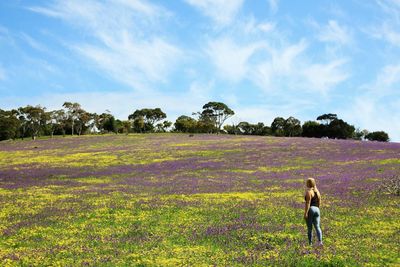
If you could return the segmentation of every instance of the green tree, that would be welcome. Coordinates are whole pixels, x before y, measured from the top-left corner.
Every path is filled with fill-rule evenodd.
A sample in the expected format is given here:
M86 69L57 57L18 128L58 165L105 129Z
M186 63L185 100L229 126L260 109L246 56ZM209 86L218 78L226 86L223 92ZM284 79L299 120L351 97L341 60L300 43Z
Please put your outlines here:
M329 138L345 139L349 139L353 137L355 129L354 126L350 125L346 122L340 119L335 119L330 122L327 129L327 134Z
M183 115L179 117L178 117L175 122L174 125L174 131L188 133L193 133L198 131L197 126L197 120L193 118L188 116Z
M18 132L20 126L20 122L17 117L17 113L14 109L14 111L5 111L0 109L0 140L4 140L13 139L17 138Z
M333 121L333 120L337 120L338 118L337 119L337 114L327 113L329 114L324 114L317 117L317 121L321 121L326 125L327 125Z
M301 126L301 122L297 119L293 117L290 117L286 119L284 125L284 135L289 137L300 136L301 136L302 130Z
M302 129L302 136L305 137L310 137L321 138L323 135L323 130L322 128L326 125L321 125L320 123L313 121L307 121L303 124Z
M60 110L56 110L52 116L56 122L57 125L59 130L61 130L63 136L65 136L66 132L66 128L68 123L68 114L64 111L66 110L61 109Z
M352 138L356 140L364 140L362 139L366 137L365 136L369 133L368 130L364 129L365 130L359 130L361 129L357 128L354 133Z
M169 127L171 127L173 123L169 121L165 121L158 123L156 126L157 132L167 132Z
M155 126L155 123L164 119L167 117L165 113L159 108L151 109L146 108L144 109L136 110L133 114L129 115L128 118L129 120L134 121L139 118L141 119L139 120L143 120L144 125L143 130L147 132L153 131Z
M26 121L28 126L28 130L30 131L32 139L35 140L39 134L41 127L45 125L46 119L46 115L45 108L42 108L40 105L36 106L29 106L24 107L23 110L26 115Z
M255 131L255 126L252 124L251 124L248 122L243 121L238 124L237 127L238 128L240 133L246 135L253 135Z
M132 122L128 120L123 120L125 121L122 121L123 132L127 135L128 135L132 127Z
M229 108L226 104L219 102L209 102L203 106L202 116L210 118L213 121L215 126L218 130L219 133L223 124L228 118L234 115L234 111Z
M92 114L91 114L83 109L81 108L76 111L77 119L75 124L76 126L76 131L78 135L80 135L86 131L92 118Z
M81 106L79 103L65 102L64 101L63 107L67 109L66 113L68 117L68 119L71 123L71 135L74 135L74 131L75 125L76 120L78 120L80 111L81 110Z
M133 122L133 127L134 131L139 133L143 133L145 129L145 121L143 117L141 116L139 116L135 118Z
M364 137L368 140L373 141L388 142L389 140L389 136L386 132L382 131L377 131L369 133Z
M276 136L284 136L285 132L284 130L285 126L285 124L286 120L284 118L280 117L276 117L271 124L271 129L272 133Z
M240 131L238 127L236 127L238 126L233 124L231 125L224 125L223 129L229 134L240 134Z
M110 114L105 120L103 124L103 128L105 131L117 133L117 123L115 119L115 117Z

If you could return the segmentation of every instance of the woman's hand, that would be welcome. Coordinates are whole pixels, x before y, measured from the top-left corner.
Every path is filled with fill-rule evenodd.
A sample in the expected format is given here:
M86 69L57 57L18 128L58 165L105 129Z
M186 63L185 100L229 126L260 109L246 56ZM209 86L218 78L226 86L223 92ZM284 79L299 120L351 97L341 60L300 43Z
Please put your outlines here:
M304 215L304 219L307 220L308 218L308 214L306 212Z

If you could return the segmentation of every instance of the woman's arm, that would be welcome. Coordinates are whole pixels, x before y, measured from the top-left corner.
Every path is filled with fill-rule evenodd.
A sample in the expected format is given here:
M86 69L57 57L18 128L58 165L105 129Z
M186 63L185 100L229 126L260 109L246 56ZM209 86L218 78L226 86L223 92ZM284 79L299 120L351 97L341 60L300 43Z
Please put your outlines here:
M308 191L307 191L305 196L306 202L305 204L304 219L307 219L308 217L308 213L310 206L311 197L311 193Z

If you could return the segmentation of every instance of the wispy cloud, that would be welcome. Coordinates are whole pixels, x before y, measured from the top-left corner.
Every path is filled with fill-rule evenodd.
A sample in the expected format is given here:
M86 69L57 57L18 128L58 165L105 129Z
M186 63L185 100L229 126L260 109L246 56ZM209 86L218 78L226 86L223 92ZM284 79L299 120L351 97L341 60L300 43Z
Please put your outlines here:
M394 46L400 47L400 31L397 31L398 27L394 27L392 22L386 21L381 25L373 27L369 30L369 34L374 38L383 40Z
M29 35L25 33L22 33L21 36L21 38L33 48L39 51L43 52L47 52L48 50L45 46L33 38Z
M348 79L350 75L340 68L347 62L343 59L338 59L340 60L335 60L324 64L318 63L307 66L303 71L303 72L310 87L310 89L321 92L321 93L326 94L328 90L334 87L338 84Z
M228 0L230 1L222 0L184 0L189 4L198 9L206 16L210 17L219 27L228 25L233 21L240 10L244 1L245 0Z
M384 88L391 88L396 85L400 86L400 64L396 65L388 65L384 67L378 75L375 84L376 87L382 86L382 84Z
M84 60L103 71L115 80L126 84L137 90L147 89L153 82L164 82L182 54L177 46L156 34L161 30L159 24L161 19L172 14L160 7L143 0L128 1L124 0L109 0L104 2L92 1L83 2L78 0L64 1L58 0L45 7L30 7L29 10L48 16L59 18L92 36L95 40L69 41L68 46Z
M272 13L276 13L278 10L278 6L279 0L268 0L269 6Z
M371 37L385 41L391 45L396 47L400 47L400 31L398 30L400 26L400 2L397 0L375 0L378 6L384 15L384 19L380 19L375 25L371 26L365 30Z
M360 126L362 128L373 130L383 130L389 132L392 140L400 141L400 124L397 122L400 121L400 112L398 108L400 101L400 64L384 66L371 83L362 85L360 88L361 93L355 97L354 101L352 101L347 109L343 111L346 118Z
M247 79L263 91L268 92L273 92L277 94L287 94L290 90L299 89L309 92L318 92L326 96L327 92L350 77L347 73L343 69L347 61L344 59L340 58L324 62L317 62L312 60L308 55L307 51L308 45L305 40L300 40L299 42L272 46L269 42L260 40L247 43L242 43L237 41L232 37L226 37L210 41L207 52L217 71L217 75L228 81L237 83Z
M269 33L275 30L276 24L275 22L269 21L259 22L253 17L255 16L249 16L248 19L239 21L237 24L236 30L243 31L245 35L258 34L262 34Z
M231 38L227 37L223 38L210 41L207 50L208 55L217 69L217 74L224 79L233 82L239 82L247 76L250 67L249 61L250 57L259 49L264 45L261 43L253 43L249 45L240 45L234 42Z
M353 42L353 38L351 32L346 26L340 25L337 21L333 20L329 20L327 24L327 25L322 26L318 26L319 30L318 38L320 41L327 42L335 43L341 45L347 45L352 43Z

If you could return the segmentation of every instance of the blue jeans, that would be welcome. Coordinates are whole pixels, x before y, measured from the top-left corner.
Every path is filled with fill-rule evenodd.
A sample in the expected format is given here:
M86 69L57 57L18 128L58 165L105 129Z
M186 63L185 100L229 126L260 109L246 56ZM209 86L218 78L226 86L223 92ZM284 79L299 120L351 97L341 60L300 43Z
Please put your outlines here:
M312 226L313 224L317 235L318 241L322 242L322 232L320 226L320 211L318 207L314 206L310 206L310 208L308 214L307 222L308 236L309 244L312 244Z

